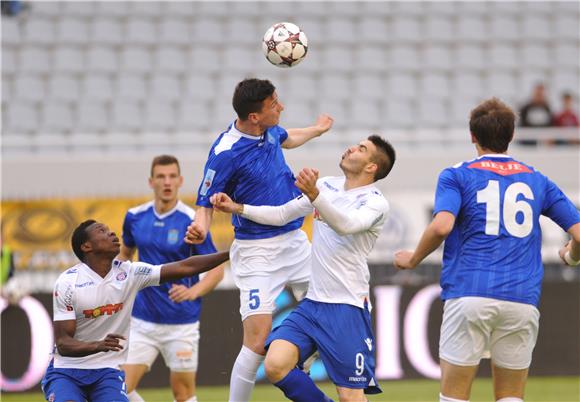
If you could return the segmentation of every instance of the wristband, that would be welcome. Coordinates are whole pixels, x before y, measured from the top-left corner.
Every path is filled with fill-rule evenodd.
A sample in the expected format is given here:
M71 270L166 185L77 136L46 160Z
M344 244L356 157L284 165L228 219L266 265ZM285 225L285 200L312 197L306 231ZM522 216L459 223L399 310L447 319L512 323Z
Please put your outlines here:
M576 261L572 258L570 254L570 250L568 250L564 255L564 259L568 265L572 266L576 266L580 265L580 260Z

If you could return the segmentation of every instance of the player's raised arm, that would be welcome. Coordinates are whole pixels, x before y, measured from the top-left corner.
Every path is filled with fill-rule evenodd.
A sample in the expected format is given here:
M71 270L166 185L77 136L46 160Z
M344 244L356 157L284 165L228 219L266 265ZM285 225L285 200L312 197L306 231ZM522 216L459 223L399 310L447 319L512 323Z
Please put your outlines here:
M195 220L189 225L186 233L184 239L185 242L189 244L200 244L204 242L207 236L212 221L213 215L213 208L200 207L196 211Z
M116 334L108 334L104 340L87 342L77 340L74 337L76 330L76 320L54 321L54 332L56 348L61 356L74 357L81 357L101 352L120 351L124 347L120 344L120 340L126 339L124 336Z
M298 218L306 216L312 213L314 209L308 199L302 195L280 206L255 206L235 203L226 193L216 193L211 197L211 201L214 206L214 208L222 212L237 214L245 218L264 225L282 226Z
M298 147L310 140L321 135L329 130L333 124L333 118L326 114L321 114L318 118L315 124L312 126L304 128L287 129L288 138L281 144L282 148L289 149Z
M166 282L172 280L179 279L208 271L229 260L229 251L224 251L211 254L193 256L183 260L163 265L160 272L160 283Z

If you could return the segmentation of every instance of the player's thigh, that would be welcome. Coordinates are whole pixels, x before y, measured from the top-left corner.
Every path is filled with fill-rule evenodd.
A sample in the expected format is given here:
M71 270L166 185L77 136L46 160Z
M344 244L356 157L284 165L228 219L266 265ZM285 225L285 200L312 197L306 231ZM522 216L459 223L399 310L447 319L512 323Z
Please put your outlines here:
M492 363L492 371L495 399L499 400L503 398L512 397L523 399L526 384L528 376L528 368L524 369L516 370L499 367Z
M110 369L102 369L103 373L99 380L95 382L91 388L88 400L92 402L128 402L127 391L125 381L124 372L120 370Z
M137 366L145 365L146 369L144 372L149 371L158 355L161 346L163 342L160 338L160 326L157 324L138 319L132 317L131 322L130 337L129 337L127 357L125 365ZM141 377L136 378L141 370L141 368L137 368L128 372L127 381L129 383L135 382L135 387Z
M199 322L175 325L162 325L163 334L159 336L160 343L160 350L163 356L166 366L173 372L196 372L198 365L199 340L200 336L199 329Z
M533 350L536 344L539 327L539 312L535 306L528 304L497 300L497 307L500 312L491 337L491 357L494 365L502 368L514 370L523 370L528 368L531 363Z
M136 389L140 381L145 373L149 371L149 366L142 364L126 364L121 367L125 374L125 380L127 388L127 392L129 393Z
M318 303L306 299L300 304L313 310L312 316L316 319L317 325L312 331L311 335L314 339L322 361L332 382L339 387L354 389L368 389L369 394L380 392L374 375L375 369L375 342L371 327L370 313L365 309L345 304Z
M476 375L479 365L465 366L456 365L442 359L440 360L441 374L441 394L447 397L462 400L468 400L470 395L472 384Z
M278 271L265 275L257 275L240 277L236 278L236 284L240 291L240 313L243 322L249 317L255 315L261 315L265 314L272 315L276 308L275 301L277 297L281 294L284 289L286 283L286 279L283 273Z
M50 402L67 402L71 401L78 402L84 402L88 396L85 392L73 379L63 376L53 376L43 384L43 391L46 400Z
M367 402L367 399L364 393L364 389L356 389L348 388L337 386L336 388L339 398L339 402Z
M445 301L443 319L440 333L439 354L440 358L456 366L478 366L481 359L490 357L490 342L495 311L494 300L480 297L463 297Z

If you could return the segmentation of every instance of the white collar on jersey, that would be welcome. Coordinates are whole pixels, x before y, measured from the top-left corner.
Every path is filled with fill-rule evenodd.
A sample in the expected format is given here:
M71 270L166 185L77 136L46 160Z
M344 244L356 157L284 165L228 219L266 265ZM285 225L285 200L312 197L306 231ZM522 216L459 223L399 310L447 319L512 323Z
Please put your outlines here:
M237 120L234 120L234 121L231 125L229 132L235 135L238 135L245 138L255 140L261 140L263 136L255 136L248 134L244 133L240 131L236 128L235 124Z
M155 216L159 219L163 219L172 214L177 210L180 209L180 204L182 204L181 200L178 199L176 205L170 210L162 214L160 214L156 211L154 203L154 201L152 201L153 203L152 207L151 207Z
M475 159L480 159L486 157L503 158L510 158L512 157L506 154L484 154L486 155L482 155Z

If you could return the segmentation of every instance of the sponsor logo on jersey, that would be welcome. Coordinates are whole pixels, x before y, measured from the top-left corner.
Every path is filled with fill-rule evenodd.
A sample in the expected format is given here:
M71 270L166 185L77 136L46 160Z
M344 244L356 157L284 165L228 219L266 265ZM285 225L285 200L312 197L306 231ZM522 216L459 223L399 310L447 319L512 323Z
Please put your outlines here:
M467 166L468 168L475 169L485 170L493 172L500 175L505 176L516 174L525 173L532 173L532 171L527 167L517 162L513 161L506 162L484 161L477 161Z
M161 221L155 221L153 224L154 227L164 227L165 225L165 223Z
M332 186L326 182L323 182L324 186L331 190L335 192L336 192L340 191L336 188Z
M75 284L75 287L78 288L82 288L88 286L94 285L94 282L92 281L87 281L89 282L85 282L80 284Z
M67 269L66 274L70 274L75 273L77 272L77 268L72 268L68 270Z
M145 266L139 266L136 271L135 274L136 275L150 275L152 271L153 270L149 267Z
M110 316L122 310L123 306L123 303L119 303L115 304L109 304L97 307L93 309L82 310L85 318L96 318L103 315L108 315Z
M362 376L358 377L351 377L353 376L349 377L349 381L352 382L367 382L367 377Z
M179 238L179 231L176 229L172 229L168 231L167 240L168 243L171 244L175 244L178 242Z
M212 184L216 171L212 170L213 169L208 169L205 176L203 180L202 187L200 191L201 196L202 195L206 195L208 191Z
M122 271L117 274L116 279L118 281L124 281L127 277L127 276L126 272Z
M122 261L118 260L114 259L116 260L113 260L113 267L117 267L121 265L122 263Z

